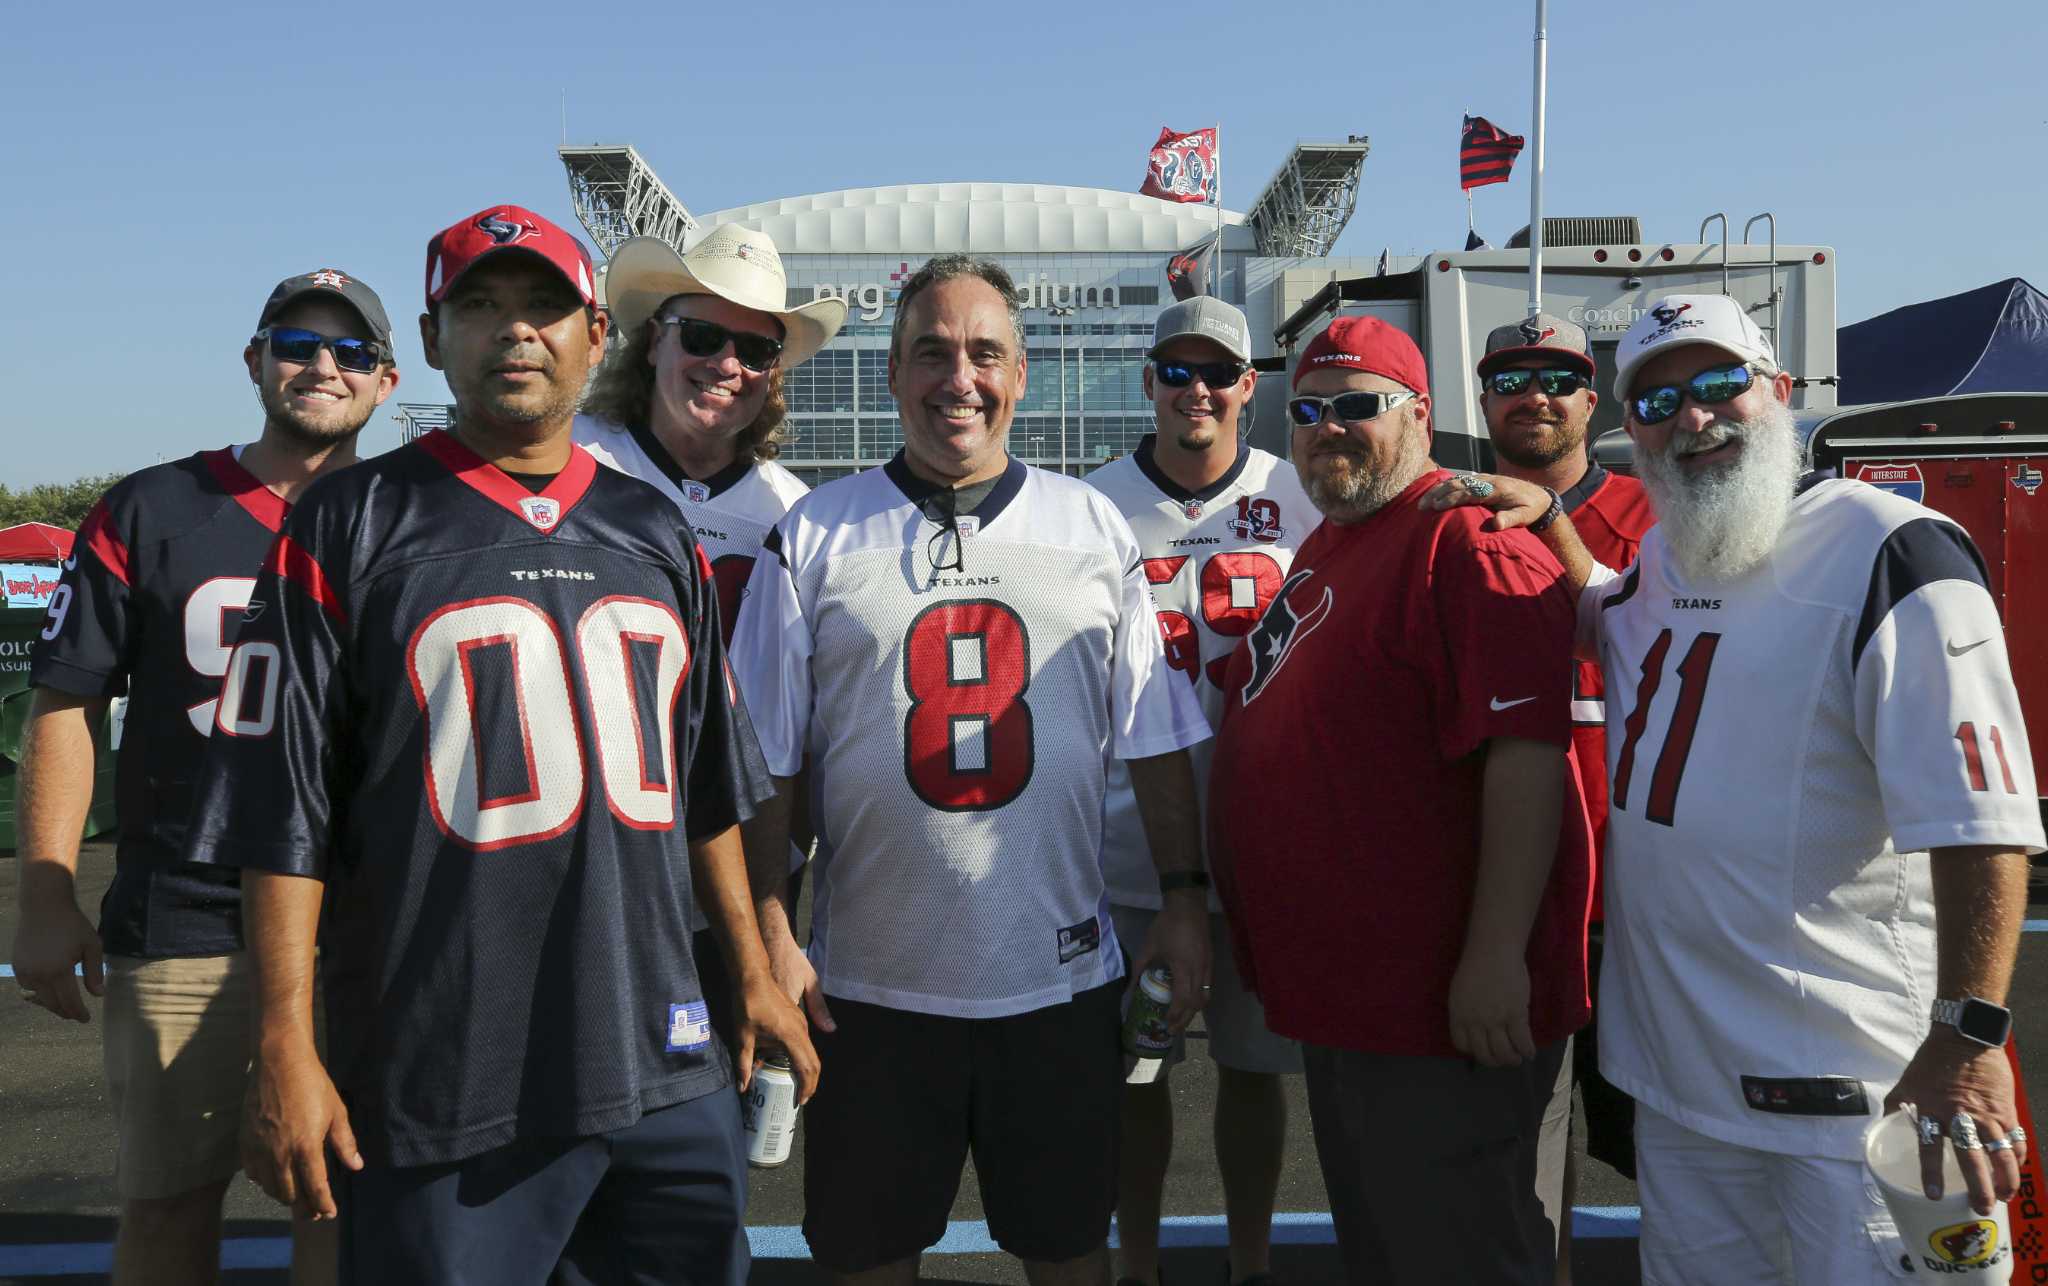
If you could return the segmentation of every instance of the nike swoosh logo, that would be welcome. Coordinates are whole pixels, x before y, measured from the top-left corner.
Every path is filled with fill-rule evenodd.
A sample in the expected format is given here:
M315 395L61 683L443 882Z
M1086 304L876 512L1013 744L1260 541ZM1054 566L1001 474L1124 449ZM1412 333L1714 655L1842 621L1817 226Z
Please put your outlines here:
M1946 644L1948 656L1959 657L1990 641L1987 637L1959 648L1952 643Z
M1492 698L1490 704L1493 711L1502 711L1537 699L1533 696L1512 701L1503 702L1497 698Z

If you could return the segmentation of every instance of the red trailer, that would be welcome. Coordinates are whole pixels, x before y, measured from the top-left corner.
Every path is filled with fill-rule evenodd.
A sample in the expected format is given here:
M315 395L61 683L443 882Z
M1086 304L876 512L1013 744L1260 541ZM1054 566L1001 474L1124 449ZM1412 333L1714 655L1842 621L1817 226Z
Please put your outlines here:
M2007 645L2030 736L2037 786L2048 790L2048 486L2048 393L1983 393L1833 409L1799 416L1812 464L1904 495L1954 518L1969 532L1986 561L1992 593L2005 623Z

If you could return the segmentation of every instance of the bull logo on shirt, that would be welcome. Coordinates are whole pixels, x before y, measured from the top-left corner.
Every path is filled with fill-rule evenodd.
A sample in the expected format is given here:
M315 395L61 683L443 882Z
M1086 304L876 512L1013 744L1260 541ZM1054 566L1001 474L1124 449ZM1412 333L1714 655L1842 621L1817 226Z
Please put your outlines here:
M1241 706L1248 706L1258 697L1286 663L1300 643L1328 617L1333 604L1333 591L1328 585L1322 587L1320 598L1304 611L1297 610L1290 596L1314 574L1304 570L1291 573L1247 639L1251 662L1251 671L1241 691Z
M1239 537L1271 543L1278 540L1285 534L1281 525L1279 507L1273 500L1265 498L1239 497L1237 504L1237 515L1225 524L1231 532Z

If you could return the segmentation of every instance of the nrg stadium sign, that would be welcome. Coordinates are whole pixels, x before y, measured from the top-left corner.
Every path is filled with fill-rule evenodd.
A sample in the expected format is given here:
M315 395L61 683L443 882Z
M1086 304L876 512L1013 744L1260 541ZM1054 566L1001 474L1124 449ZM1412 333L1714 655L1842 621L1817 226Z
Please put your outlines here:
M1024 310L1060 308L1119 308L1119 288L1114 285L1083 285L1053 282L1047 273L1038 272L1018 281L1017 297ZM900 287L915 271L906 262L889 274L888 284L868 283L835 285L823 284L812 287L812 299L838 298L846 301L850 312L857 312L860 319L871 322L881 320L889 303L893 303Z

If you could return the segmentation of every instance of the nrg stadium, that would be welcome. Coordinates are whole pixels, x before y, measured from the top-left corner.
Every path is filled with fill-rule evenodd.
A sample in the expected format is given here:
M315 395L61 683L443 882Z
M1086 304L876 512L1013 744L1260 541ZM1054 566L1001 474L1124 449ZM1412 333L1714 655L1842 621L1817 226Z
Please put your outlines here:
M1152 409L1142 392L1141 371L1157 312L1172 300L1164 269L1169 258L1216 235L1217 208L1107 189L1010 182L945 182L853 189L776 199L700 215L690 213L632 146L561 147L576 214L603 257L633 235L656 235L684 251L721 223L738 223L772 237L788 276L791 306L830 294L849 301L848 322L824 351L785 377L788 418L781 461L809 486L887 462L902 444L902 430L885 380L891 307L898 286L934 255L961 251L998 260L1020 285L1031 379L1011 429L1010 452L1029 464L1079 475L1127 452L1153 427ZM1246 212L1223 211L1221 265L1207 289L1246 310L1258 358L1275 354L1273 328L1337 276L1372 271L1372 261L1331 259L1329 251L1353 214L1369 141L1357 135L1343 142L1297 144ZM1261 386L1250 432L1257 445L1285 454L1280 380ZM448 422L445 406L402 403L397 412L406 438Z

